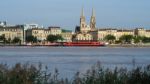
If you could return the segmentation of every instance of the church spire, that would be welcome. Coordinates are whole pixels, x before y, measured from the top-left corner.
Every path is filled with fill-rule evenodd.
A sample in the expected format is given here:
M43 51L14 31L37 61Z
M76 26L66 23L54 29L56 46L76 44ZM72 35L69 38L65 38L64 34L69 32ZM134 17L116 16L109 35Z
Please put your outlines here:
M93 8L92 9L92 14L90 22L90 26L92 30L93 28L93 31L96 27L96 21L95 12Z
M82 8L80 20L80 28L81 32L86 26L86 22L85 19L84 12L83 8Z
M84 17L84 8L82 6L81 17Z
M93 7L92 10L92 17L95 17L95 12Z

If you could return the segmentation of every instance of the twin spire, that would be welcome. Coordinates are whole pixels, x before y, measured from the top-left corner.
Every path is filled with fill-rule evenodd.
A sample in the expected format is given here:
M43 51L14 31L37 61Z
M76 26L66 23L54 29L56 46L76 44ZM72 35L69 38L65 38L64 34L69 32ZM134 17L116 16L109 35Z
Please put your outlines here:
M90 17L95 17L95 11L92 7L92 16ZM81 16L85 17L84 16L84 9L82 7Z
M95 12L93 8L92 9L92 13L90 21L90 28L94 30L96 27L96 23ZM83 27L81 28L85 27L86 22L85 22L84 9L82 8L80 22L80 26L81 26ZM83 24L84 26L82 26Z
M82 7L81 16L84 16L84 9Z
M95 11L92 7L92 16L95 17Z

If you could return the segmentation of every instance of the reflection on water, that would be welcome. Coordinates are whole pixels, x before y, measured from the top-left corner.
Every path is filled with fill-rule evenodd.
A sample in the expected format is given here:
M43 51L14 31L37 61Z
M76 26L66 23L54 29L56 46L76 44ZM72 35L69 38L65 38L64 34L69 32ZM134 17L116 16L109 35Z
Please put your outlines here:
M24 63L29 62L35 64L36 64L40 62L44 65L46 65L50 68L49 69L53 70L57 67L61 73L64 76L72 76L72 74L78 71L84 72L86 70L96 63L98 61L100 61L103 66L109 67L113 67L117 66L122 67L122 66L131 67L133 63L133 59L135 59L136 66L137 65L141 65L150 64L150 48L115 48L97 47L0 47L0 63L6 63L10 65L14 64L18 62Z

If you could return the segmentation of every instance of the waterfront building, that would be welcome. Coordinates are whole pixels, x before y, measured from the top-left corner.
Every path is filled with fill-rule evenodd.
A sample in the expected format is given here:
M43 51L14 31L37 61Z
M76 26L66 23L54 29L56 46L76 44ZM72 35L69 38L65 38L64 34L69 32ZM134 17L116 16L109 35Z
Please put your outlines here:
M80 20L80 26L76 26L75 33L75 35L73 37L73 41L93 41L93 37L91 33L92 31L96 30L96 20L94 10L92 10L92 14L90 22L90 25L87 25L86 23L86 19L85 18L83 8L81 13Z
M119 40L120 37L124 35L129 35L136 36L134 34L134 30L132 28L131 30L127 29L117 29L117 31L115 35L114 35L116 38L116 40Z
M51 27L47 28L49 29L43 28L37 28L27 29L26 32L26 37L31 36L32 36L36 37L38 41L45 41L46 40L48 35L61 35L62 31L61 33L62 29L61 31L60 27L56 27L55 26Z
M104 41L106 36L108 35L112 35L116 37L116 40L119 40L120 37L124 35L133 35L134 37L134 30L130 29L132 30L126 29L116 29L110 28L107 28L103 29L98 29L97 34L96 32L97 36L97 40L100 41Z
M145 33L145 37L150 37L150 30L146 30Z
M39 24L32 23L30 24L25 24L21 25L24 27L24 45L26 42L26 38L27 34L26 36L26 32L28 29L32 29L36 28L34 29L43 28L43 26L39 26ZM28 31L28 33L29 33L29 32Z
M81 13L80 20L80 26L76 26L75 33L75 35L73 37L73 41L104 41L104 39L107 35L111 34L109 35L114 35L116 38L116 40L120 40L118 39L123 35L133 35L134 37L134 31L132 28L131 30L127 29L120 29L114 28L116 29L110 28L96 28L96 19L94 10L92 10L92 15L90 21L90 25L88 25L86 24L86 20L85 18L83 8Z
M45 32L43 28L33 28L31 29L27 29L26 32L26 37L31 36L32 36L36 37L38 41L42 41L47 39L46 38L44 34L45 34Z
M146 30L143 28L136 28L135 31L135 35L137 36L141 36L150 37L150 30Z
M116 40L119 40L120 37L124 35L140 36L150 37L150 30L145 30L144 28L130 29L125 28L121 29L113 28L96 28L96 21L95 12L96 11L92 10L92 15L90 20L90 24L89 26L86 22L86 18L85 18L83 9L82 8L80 19L80 26L76 26L75 30L75 34L72 36L73 41L104 41L106 36L108 35L112 35L116 37Z
M62 31L60 27L54 26L50 26L48 29L50 30L52 36L53 35L61 35Z
M63 42L72 42L72 40L73 32L71 31L64 31L66 32L62 32L61 35L63 39Z
M109 35L113 35L116 36L117 29L106 28L104 29L98 29L96 35L97 33L97 40L100 41L104 41L104 39L107 35L111 34Z
M0 34L1 36L4 35L5 39L11 41L16 37L20 39L23 44L24 38L23 40L24 34L24 30L23 26L19 25L15 25L17 26L3 26L5 27L0 26Z

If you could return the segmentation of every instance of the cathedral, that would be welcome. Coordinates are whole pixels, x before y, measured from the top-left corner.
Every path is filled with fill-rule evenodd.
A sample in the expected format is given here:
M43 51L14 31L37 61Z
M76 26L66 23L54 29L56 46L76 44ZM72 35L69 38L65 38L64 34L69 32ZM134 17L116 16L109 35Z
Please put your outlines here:
M84 15L84 11L82 8L80 19L80 26L77 26L75 30L75 34L73 40L74 41L93 41L93 37L94 38L92 34L90 33L96 30L96 21L94 9L92 9L92 13L90 21L90 25L89 26L86 22L86 19Z

